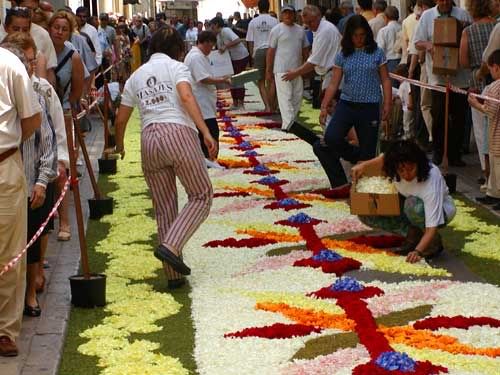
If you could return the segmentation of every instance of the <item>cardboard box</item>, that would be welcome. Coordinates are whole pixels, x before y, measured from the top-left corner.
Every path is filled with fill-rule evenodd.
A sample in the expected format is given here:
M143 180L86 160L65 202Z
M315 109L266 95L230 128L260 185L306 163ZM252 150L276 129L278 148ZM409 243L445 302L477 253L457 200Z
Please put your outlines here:
M462 30L461 24L456 18L452 17L445 18L437 18L434 20L433 37L433 44L436 45L454 47L459 47L460 43L461 36Z
M259 81L262 78L260 73L258 69L249 69L251 70L246 70L238 74L232 76L231 79L232 84L241 86L245 84L246 83Z
M350 197L350 202L351 214L363 216L400 216L400 201L398 193L390 194L360 193L356 191L356 186L353 184L351 188ZM367 176L382 176L383 174L381 170L376 168L372 168L367 170L364 175Z
M459 67L459 48L452 47L438 46L434 46L433 62L433 66L432 73L438 75L456 75L458 71Z

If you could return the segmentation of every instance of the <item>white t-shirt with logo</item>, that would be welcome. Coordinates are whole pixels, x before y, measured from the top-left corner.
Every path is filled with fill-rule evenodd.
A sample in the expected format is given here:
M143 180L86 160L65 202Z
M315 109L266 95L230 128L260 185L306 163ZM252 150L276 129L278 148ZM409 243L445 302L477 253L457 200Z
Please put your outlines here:
M254 46L253 50L255 56L255 52L259 49L268 48L269 46L269 36L272 29L275 26L280 22L276 19L268 14L260 14L259 17L252 19L249 24L247 32L246 39L249 42L253 42Z
M229 43L234 41L240 37L233 32L229 27L224 27L217 36L217 46L219 49L223 46L227 45ZM240 42L234 46L227 49L230 52L231 60L235 61L243 59L249 55L248 51L244 44Z
M193 91L201 110L204 119L216 118L216 103L217 97L215 85L202 83L201 81L212 76L212 68L208 56L204 55L202 51L195 46L194 46L186 56L184 62L191 72L194 82L193 87Z
M126 82L122 96L121 104L130 107L138 106L143 129L153 123L174 123L187 126L197 131L196 127L189 115L184 109L181 103L176 87L180 82L186 82L192 85L192 78L188 68L185 64L172 59L168 56L162 53L156 53L151 56L150 60L135 71Z
M275 73L283 73L297 68L302 65L302 49L308 47L309 43L307 39L306 34L303 27L296 24L289 26L283 23L280 23L271 30L269 38L269 47L276 49L273 71Z

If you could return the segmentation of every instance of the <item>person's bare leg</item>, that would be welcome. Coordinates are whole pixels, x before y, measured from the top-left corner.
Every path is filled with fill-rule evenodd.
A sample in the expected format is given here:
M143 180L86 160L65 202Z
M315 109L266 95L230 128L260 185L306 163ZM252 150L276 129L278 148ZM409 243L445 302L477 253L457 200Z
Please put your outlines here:
M26 298L26 304L33 308L37 307L36 290L36 282L38 274L39 262L27 265L27 275Z
M258 86L260 94L261 97L264 104L264 111L269 112L271 109L266 85L266 81L264 80L258 80Z
M37 279L36 284L36 289L40 289L44 284L44 276L45 278L44 269L44 261L46 252L48 245L48 234L43 234L40 238L40 261L39 263Z
M68 194L66 194L60 205L58 210L59 216L59 232L58 239L61 232L64 234L70 233L69 214L69 199ZM59 162L59 174L56 185L57 187L57 196L59 197L63 189L67 179L66 170L63 164Z
M270 112L276 112L278 109L278 104L276 94L276 89L275 82L273 81L269 83L268 90L268 99L270 110Z

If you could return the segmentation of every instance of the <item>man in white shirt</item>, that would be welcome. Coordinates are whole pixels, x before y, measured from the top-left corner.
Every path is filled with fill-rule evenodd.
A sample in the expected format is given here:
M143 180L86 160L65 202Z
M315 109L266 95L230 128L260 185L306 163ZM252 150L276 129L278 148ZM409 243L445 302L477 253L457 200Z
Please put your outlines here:
M388 6L384 13L387 23L387 25L381 28L376 39L378 46L384 51L387 61L387 65L389 72L393 72L401 60L401 52L399 48L400 45L399 40L401 30L401 26L398 22L399 16L399 12L397 8L393 6Z
M12 53L0 47L0 86L4 89L0 90L0 158L0 225L0 264L6 265L25 247L27 240L27 193L26 180L19 148L23 140L28 139L41 124L41 109L24 64ZM0 277L0 356L18 356L18 351L15 341L20 332L24 303L26 279L26 259L24 256L10 269ZM20 57L24 57L20 52Z
M436 0L436 6L425 11L420 18L414 37L416 49L426 51L426 67L429 83L433 85L445 86L448 82L460 88L467 88L470 71L466 69L459 69L456 75L447 77L443 75L437 75L432 72L433 61L432 57L433 49L434 20L441 17L454 17L465 26L473 21L470 15L464 10L453 5L453 0ZM449 111L450 118L448 136L448 154L449 164L453 166L466 166L461 158L468 104L466 95L451 92L450 96ZM433 120L432 125L432 132L434 152L433 161L436 165L441 164L444 150L445 98L445 93L432 90L432 107L431 112Z
M95 56L97 64L100 66L102 62L102 50L99 41L97 29L93 26L88 23L89 14L89 10L85 7L79 7L76 11L76 19L79 29L81 33L85 33L90 39L92 43L95 50Z
M275 86L273 81L269 81L269 86L266 86L265 74L266 72L266 56L269 45L269 36L271 29L280 22L276 19L268 14L269 8L269 0L259 0L258 4L259 12L259 16L251 20L248 26L246 37L248 44L249 52L253 59L253 66L259 70L260 78L258 81L259 92L264 103L266 112L271 111L275 108Z
M376 16L368 22L373 32L373 36L375 40L377 40L378 32L386 25L386 21L384 13L387 7L387 2L384 0L377 0L373 5L373 12Z
M282 120L282 129L289 130L300 109L303 93L303 83L302 76L298 75L292 80L284 80L283 77L288 72L300 67L306 58L309 44L304 29L300 26L294 23L296 13L294 7L290 5L283 6L281 14L282 22L272 29L269 38L269 48L267 54L267 64L266 77L269 82L275 81L279 106Z
M193 93L200 107L205 122L213 138L218 142L219 134L219 130L216 117L216 103L217 97L215 85L225 83L230 85L230 78L220 77L217 78L213 76L211 64L208 56L217 42L216 35L211 31L203 31L198 34L197 45L193 46L185 58L184 63L189 69L195 83L192 85ZM208 149L204 143L202 134L199 133L201 147L206 158L209 158Z
M283 75L282 79L286 81L290 81L300 76L302 76L314 70L321 76L323 80L322 89L326 89L331 79L331 70L334 64L335 57L340 48L341 35L335 26L331 23L322 18L321 12L319 8L313 5L306 5L303 9L302 13L303 23L308 29L312 31L314 36L311 53L307 61L298 68L289 71Z

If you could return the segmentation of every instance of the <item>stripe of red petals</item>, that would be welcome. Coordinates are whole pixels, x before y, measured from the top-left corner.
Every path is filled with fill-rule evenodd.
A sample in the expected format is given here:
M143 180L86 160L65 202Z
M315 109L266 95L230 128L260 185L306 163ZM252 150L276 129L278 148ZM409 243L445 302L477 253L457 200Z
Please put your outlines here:
M218 197L243 197L250 196L251 194L247 192L223 192L221 193L214 193L213 197L215 198Z
M496 328L500 328L500 320L488 317L465 317L460 315L452 317L439 316L433 317L422 320L413 324L414 329L423 329L436 330L442 328L452 328L467 329L473 326L490 326Z
M368 236L359 236L347 239L347 241L353 242L357 244L361 244L369 246L380 249L384 249L394 247L401 246L405 238L401 236L393 235L386 235Z
M312 206L309 204L305 204L301 203L296 205L280 206L278 202L274 202L270 204L264 206L264 208L269 209L275 210L276 209L282 209L286 211L289 211L295 209L300 209L310 207Z
M351 186L350 185L346 185L338 188L328 189L321 189L310 191L312 192L310 193L323 195L324 197L334 199L348 199L350 196L350 190Z
M231 338L258 337L272 339L283 339L301 336L306 336L312 333L318 333L323 330L320 328L299 324L288 324L276 323L270 326L247 328L237 332L225 334L224 338Z
M427 375L444 373L448 373L448 371L445 367L439 366L434 365L428 361L422 362L418 361L414 371L410 372L396 371L389 371L380 367L373 361L365 364L359 365L353 369L352 374L355 375L415 375Z
M362 266L360 262L351 258L343 258L336 261L331 262L327 261L318 261L311 258L303 259L294 262L293 266L302 267L306 267L321 268L324 273L335 273L339 277L345 273L349 271L358 269Z
M273 239L254 238L242 239L229 238L222 240L216 240L208 242L203 245L205 247L227 247L242 248L244 247L253 248L277 243L277 241Z
M380 288L371 286L367 286L359 292L343 291L337 291L333 290L329 287L322 288L317 291L308 294L308 296L314 296L323 299L355 299L353 300L371 298L371 297L383 295L385 293Z

